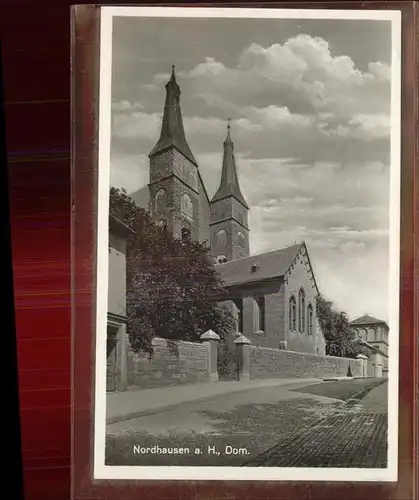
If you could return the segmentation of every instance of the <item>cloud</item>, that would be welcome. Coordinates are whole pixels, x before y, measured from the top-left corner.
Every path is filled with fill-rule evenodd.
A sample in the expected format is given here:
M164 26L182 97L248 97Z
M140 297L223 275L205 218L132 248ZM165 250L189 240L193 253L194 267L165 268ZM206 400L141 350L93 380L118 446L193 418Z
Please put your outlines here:
M148 158L144 155L126 155L118 153L113 153L110 160L111 165L110 170L110 185L116 188L125 188L130 193L139 189L147 184L149 179L148 166Z
M117 138L132 139L145 138L151 140L157 140L161 123L161 118L159 113L146 113L139 111L134 111L130 113L113 113L112 118L112 135Z
M378 96L386 98L389 94L389 81L390 69L382 62L373 62L369 64L368 71L363 72L356 68L351 58L347 55L333 56L328 42L319 37L301 34L291 38L283 44L276 43L267 47L254 43L245 48L240 55L236 66L230 68L210 56L189 71L181 72L180 76L187 81L195 83L191 87L197 94L213 103L229 101L234 92L237 96L236 101L241 102L247 97L251 98L263 88L269 100L282 101L284 105L288 105L293 113L297 107L307 112L318 111L327 111L346 116L369 107L373 108ZM369 102L364 101L365 96L371 96Z
M120 101L112 102L112 111L117 112L124 112L131 111L135 110L142 109L145 107L139 102L136 102L132 103L127 100L124 100Z

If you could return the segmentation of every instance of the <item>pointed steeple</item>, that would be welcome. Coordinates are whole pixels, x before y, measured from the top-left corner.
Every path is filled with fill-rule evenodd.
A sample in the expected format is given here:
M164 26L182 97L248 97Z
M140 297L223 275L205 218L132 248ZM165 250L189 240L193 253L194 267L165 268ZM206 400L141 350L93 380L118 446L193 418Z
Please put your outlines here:
M219 200L232 196L238 200L245 208L249 208L240 189L234 155L234 144L231 139L230 130L230 124L231 120L229 117L228 121L227 132L227 136L223 144L224 148L221 181L218 189L211 201L212 203Z
M156 155L166 149L172 146L177 149L191 161L196 165L197 163L187 143L184 130L181 110L180 105L180 88L176 81L175 66L172 66L172 70L170 78L166 85L166 97L161 132L159 140L149 155L151 157Z

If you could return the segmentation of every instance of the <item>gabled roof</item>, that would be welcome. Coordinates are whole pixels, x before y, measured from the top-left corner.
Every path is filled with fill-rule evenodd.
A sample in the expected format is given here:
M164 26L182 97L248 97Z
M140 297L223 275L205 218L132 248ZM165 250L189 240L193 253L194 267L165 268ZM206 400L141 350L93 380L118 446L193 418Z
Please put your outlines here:
M358 318L350 322L351 325L360 325L358 326L367 325L374 325L383 324L387 326L387 323L383 320L378 319L373 317L369 315L365 315L363 316Z
M174 66L172 66L172 71L170 79L166 86L166 97L161 132L159 140L149 155L151 157L156 155L171 147L175 148L197 166L197 163L190 149L186 139L180 105L180 88L176 81Z
M212 199L211 203L218 201L231 196L237 199L245 208L249 208L240 188L234 154L234 145L230 135L230 124L228 124L227 136L223 144L224 151L223 158L221 179L219 187Z
M217 270L220 274L226 286L266 280L280 277L285 275L293 263L300 251L304 243L300 243L288 247L261 254L230 261L216 266ZM255 267L252 269L253 264L258 265Z

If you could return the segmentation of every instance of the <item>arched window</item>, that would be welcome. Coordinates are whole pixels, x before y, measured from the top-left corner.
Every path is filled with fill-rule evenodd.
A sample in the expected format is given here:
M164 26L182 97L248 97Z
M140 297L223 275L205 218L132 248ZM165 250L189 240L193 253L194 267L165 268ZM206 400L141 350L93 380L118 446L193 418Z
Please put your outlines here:
M299 321L298 328L300 333L305 333L305 293L303 289L300 289L299 294L298 315Z
M296 330L297 316L297 307L295 298L293 295L290 297L289 304L289 326L290 330L294 331Z
M184 193L181 198L181 210L184 215L191 219L193 218L193 205L191 199L188 194Z
M218 264L221 264L227 262L227 259L225 255L221 255L217 257L217 260L216 258Z
M308 333L309 335L313 335L313 308L311 304L309 304L307 308L308 322Z
M191 232L188 228L184 227L183 227L181 231L181 238L184 243L188 241L190 241L191 237Z
M164 211L165 211L167 204L167 197L165 189L162 188L157 191L155 199L155 207L157 212L160 213Z
M254 331L257 332L261 332L261 333L265 331L265 298L262 294L262 296L258 296L254 297L254 310L253 308L254 316Z
M239 231L237 234L238 242L241 245L245 244L244 243L245 238L243 232Z
M225 246L226 244L226 232L225 230L221 230L217 232L217 245L221 247Z

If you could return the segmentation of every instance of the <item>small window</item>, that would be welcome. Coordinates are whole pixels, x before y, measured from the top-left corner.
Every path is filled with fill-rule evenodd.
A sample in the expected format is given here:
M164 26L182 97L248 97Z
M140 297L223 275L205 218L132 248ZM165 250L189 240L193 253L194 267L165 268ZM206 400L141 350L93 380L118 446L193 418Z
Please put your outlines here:
M221 247L224 247L226 244L226 232L225 230L221 230L217 232L217 245Z
M297 316L297 308L296 301L294 296L293 294L290 298L289 303L289 326L290 330L294 331L296 330Z

